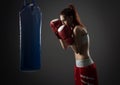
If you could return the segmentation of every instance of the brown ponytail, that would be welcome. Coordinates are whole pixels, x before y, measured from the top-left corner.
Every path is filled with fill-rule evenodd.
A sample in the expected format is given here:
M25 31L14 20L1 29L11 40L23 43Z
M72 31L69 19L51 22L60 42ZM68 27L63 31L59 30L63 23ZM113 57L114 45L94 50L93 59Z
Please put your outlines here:
M71 4L69 4L68 7L69 8L72 10L75 10L75 7Z
M63 9L60 14L67 16L73 16L74 22L75 25L79 25L83 27L84 27L84 26L80 20L80 18L78 12L73 4L69 4L67 8Z
M73 9L76 17L76 21L80 24L79 25L83 27L85 26L83 25L80 19L80 17L77 10L73 4L69 4L68 7L72 9L72 11Z

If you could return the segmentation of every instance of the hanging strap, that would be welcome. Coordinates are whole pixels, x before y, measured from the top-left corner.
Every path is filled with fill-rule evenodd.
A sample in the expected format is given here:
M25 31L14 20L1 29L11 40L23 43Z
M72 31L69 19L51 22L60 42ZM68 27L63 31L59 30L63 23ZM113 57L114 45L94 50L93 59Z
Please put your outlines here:
M24 6L25 6L30 3L36 4L36 1L35 0L31 0L31 3L30 0L24 0Z

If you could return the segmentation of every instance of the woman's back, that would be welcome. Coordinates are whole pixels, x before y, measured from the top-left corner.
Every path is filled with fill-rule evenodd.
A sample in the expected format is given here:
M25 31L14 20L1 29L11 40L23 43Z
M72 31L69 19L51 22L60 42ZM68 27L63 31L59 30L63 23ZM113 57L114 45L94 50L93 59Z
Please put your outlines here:
M89 36L86 29L84 27L80 27L80 26L75 26L74 30L73 29L74 39L75 39L75 45L77 50L78 50L78 53L75 53L77 57L78 56L79 57L79 56L84 56L84 58L86 58L89 57L90 55L89 55ZM78 56L78 55L80 55Z

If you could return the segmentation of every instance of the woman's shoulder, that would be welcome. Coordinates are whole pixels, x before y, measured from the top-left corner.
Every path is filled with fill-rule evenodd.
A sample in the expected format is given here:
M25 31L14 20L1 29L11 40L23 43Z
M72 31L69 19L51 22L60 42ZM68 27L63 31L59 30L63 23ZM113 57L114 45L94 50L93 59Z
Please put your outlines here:
M81 35L87 34L87 32L86 27L81 26L77 25L74 27L73 33L74 31L75 35L77 33L83 34Z

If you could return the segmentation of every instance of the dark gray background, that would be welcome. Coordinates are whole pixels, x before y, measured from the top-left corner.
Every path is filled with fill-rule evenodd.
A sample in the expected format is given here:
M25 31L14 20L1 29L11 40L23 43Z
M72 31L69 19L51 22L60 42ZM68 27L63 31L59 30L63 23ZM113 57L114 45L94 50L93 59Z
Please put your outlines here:
M69 49L65 51L63 50L58 42L58 40L54 34L49 26L50 19L51 20L59 17L59 12L70 3L74 4L78 10L80 15L81 21L85 24L90 35L91 42L90 49L91 56L96 63L98 72L99 84L100 85L120 85L119 79L120 73L120 67L119 63L120 59L120 47L119 49L120 40L119 35L120 37L120 9L119 2L115 1L102 0L36 0L42 11L43 16L42 33L42 51L41 62L42 66L40 71L34 72L20 72L19 69L19 64L20 60L19 55L19 19L18 14L23 5L23 0L3 0L5 1L1 1L0 12L1 17L0 20L1 21L0 25L0 49L1 47L0 55L1 59L0 60L0 76L1 80L0 81L1 85L6 85L4 84L11 85L74 85L74 73L73 69L74 65L74 57L73 53L71 49Z

